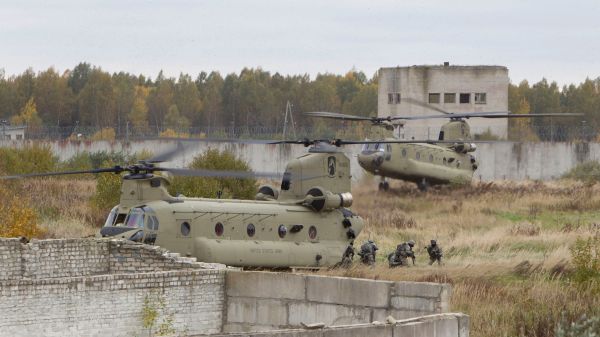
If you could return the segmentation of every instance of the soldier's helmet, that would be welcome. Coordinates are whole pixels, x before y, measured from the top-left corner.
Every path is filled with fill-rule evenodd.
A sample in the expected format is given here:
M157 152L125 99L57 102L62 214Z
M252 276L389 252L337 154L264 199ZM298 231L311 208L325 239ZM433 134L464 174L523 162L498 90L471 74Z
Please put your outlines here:
M415 245L415 241L414 240L410 240L407 242L410 247L413 247Z
M433 238L430 242L432 246L435 246L437 244L436 240L433 240Z
M373 240L368 240L369 245L370 244L373 244L374 243Z

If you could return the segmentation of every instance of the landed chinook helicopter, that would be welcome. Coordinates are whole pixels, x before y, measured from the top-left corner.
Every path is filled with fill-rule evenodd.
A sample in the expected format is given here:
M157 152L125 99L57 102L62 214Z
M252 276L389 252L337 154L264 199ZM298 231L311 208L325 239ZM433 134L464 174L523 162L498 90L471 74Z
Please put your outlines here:
M101 237L116 237L158 245L173 252L196 258L200 261L221 263L234 266L275 267L288 267L303 266L312 267L331 266L340 262L347 247L361 231L364 225L363 219L348 209L352 204L350 166L350 160L338 147L357 142L300 140L302 141L274 141L267 144L302 144L310 147L307 153L289 162L282 176L280 189L265 185L259 187L255 200L242 200L178 197L168 194L169 177L158 173L165 172L175 175L244 178L267 178L281 175L268 173L198 170L159 167L154 164L167 159L164 155L126 167L119 166L90 170L17 175L0 178L9 179L91 173L129 173L123 177L119 204L110 213L100 233Z
M583 115L568 113L540 114L512 114L508 112L450 113L422 102L410 100L410 103L421 105L443 113L439 115L409 116L367 117L328 112L305 112L307 116L362 122L369 122L376 126L382 127L389 131L405 126L403 121L425 119L451 119L442 126L437 141L424 142L420 141L398 143L396 138L388 137L365 144L362 150L357 156L358 163L367 172L380 176L379 190L389 190L389 184L386 178L399 179L416 183L420 191L425 191L429 186L445 184L453 182L470 182L475 171L479 164L473 153L477 148L475 144L483 141L472 140L470 128L466 120L470 118L516 118L549 117L574 117Z

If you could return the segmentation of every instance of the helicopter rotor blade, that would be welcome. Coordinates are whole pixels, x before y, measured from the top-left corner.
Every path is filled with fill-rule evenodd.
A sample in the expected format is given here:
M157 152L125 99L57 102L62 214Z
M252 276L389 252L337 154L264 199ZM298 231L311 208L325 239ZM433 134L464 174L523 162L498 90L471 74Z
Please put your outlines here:
M304 112L303 114L310 117L317 117L335 119L341 120L362 121L373 121L374 119L375 118L361 116L357 116L339 113L331 112Z
M443 113L444 114L451 114L451 113L443 109L424 102L413 98L407 97L408 98L403 98L402 100L410 104L415 105L431 110Z
M177 176L197 177L220 178L255 178L280 179L284 174L273 172L260 172L244 171L222 170L197 169L177 168L167 168L161 167L160 170L169 172Z
M129 171L129 168L117 166L110 168L103 168L88 170L67 171L59 172L34 173L26 174L14 175L4 176L0 176L0 180L6 180L26 178L42 177L67 175L84 174L110 173L120 173L124 171Z

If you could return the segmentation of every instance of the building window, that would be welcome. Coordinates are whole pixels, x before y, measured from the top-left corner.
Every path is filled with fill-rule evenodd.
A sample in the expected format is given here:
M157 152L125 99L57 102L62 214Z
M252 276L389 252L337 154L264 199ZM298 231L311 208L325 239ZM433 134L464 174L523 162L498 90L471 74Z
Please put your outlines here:
M388 93L388 104L393 104L394 102L394 97L393 93Z
M470 93L461 93L460 96L460 103L463 104L469 104L470 102Z
M393 101L397 104L400 104L401 100L401 94L399 93L395 93L394 95L395 101Z
M456 103L456 93L445 93L444 96L444 103Z
M440 93L429 93L429 103L438 104L440 103Z
M487 103L486 98L486 93L475 93L474 96L474 103L477 104L485 104Z

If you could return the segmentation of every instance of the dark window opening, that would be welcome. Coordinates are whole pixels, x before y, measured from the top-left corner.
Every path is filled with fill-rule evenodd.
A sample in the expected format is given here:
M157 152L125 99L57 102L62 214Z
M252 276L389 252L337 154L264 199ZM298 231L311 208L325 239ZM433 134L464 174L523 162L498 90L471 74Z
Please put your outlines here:
M444 96L444 103L456 103L456 94L454 93L445 93Z
M401 94L399 93L395 93L394 98L395 96L395 100L393 101L397 104L400 104L401 100Z
M187 236L189 235L191 231L191 227L189 223L188 222L185 222L181 223L181 234L185 236Z
M477 104L486 104L487 102L486 97L486 93L475 93L474 96L474 103Z
M406 157L407 155L407 150L406 149L402 149L402 157Z
M439 135L438 140L444 140L444 131L440 131Z
M440 102L440 93L430 93L429 96L429 103L439 104Z
M224 232L224 227L222 223L218 222L215 226L215 234L218 236L222 236Z
M461 93L460 96L460 103L463 104L469 104L470 102L470 93Z
M392 93L388 93L388 104L393 104L394 102L394 95Z

